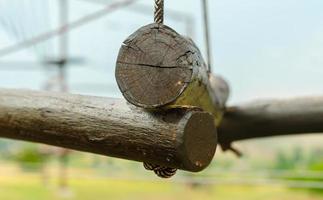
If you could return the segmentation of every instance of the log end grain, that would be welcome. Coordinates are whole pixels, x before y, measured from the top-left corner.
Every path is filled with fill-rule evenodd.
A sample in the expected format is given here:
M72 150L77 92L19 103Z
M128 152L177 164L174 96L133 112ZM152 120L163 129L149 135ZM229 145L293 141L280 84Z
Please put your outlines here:
M202 65L199 51L192 41L180 35L172 29L164 25L158 24L151 24L141 28L124 41L119 53L116 66L116 79L119 87L125 98L132 104L145 108L156 108L173 102L180 96L187 86L192 81L193 71L193 67Z
M214 120L213 116L205 112L196 112L191 114L186 123L184 130L183 144L180 147L179 152L183 155L179 157L183 158L182 159L183 168L186 170L196 172L200 171L207 167L212 160L214 156L216 150L217 144L217 134L216 129L214 124Z

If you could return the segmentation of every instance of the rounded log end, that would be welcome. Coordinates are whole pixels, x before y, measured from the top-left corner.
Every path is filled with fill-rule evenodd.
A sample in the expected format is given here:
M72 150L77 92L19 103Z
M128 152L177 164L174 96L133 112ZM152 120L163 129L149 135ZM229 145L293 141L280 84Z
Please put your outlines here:
M214 102L218 102L217 103L221 109L224 108L227 101L229 97L230 91L230 87L228 83L223 77L214 75L213 74L209 74L209 80L210 86L213 92L216 96L212 96Z
M197 172L202 170L208 166L212 160L214 156L216 150L217 144L217 133L216 128L214 124L214 117L210 114L206 112L193 112L188 119L185 126L184 131L184 135L183 142L180 148L180 153L184 155L181 156L182 160L181 161L183 165L183 169L188 171Z
M188 39L180 35L172 29L164 25L156 24L151 24L141 28L124 41L124 43L120 50L116 66L116 78L119 88L126 99L131 103L137 106L145 108L157 108L173 102L180 96L192 79L193 73L193 66L202 66L199 49Z

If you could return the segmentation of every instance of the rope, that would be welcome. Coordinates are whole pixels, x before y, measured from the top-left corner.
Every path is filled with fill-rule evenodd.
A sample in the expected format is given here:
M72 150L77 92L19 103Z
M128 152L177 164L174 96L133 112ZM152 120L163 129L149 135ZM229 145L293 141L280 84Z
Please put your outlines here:
M176 174L177 169L174 168L164 167L161 166L148 163L143 163L143 165L146 170L153 171L158 177L163 178L170 178Z
M155 6L154 19L155 23L162 24L163 24L164 20L164 0L155 0Z

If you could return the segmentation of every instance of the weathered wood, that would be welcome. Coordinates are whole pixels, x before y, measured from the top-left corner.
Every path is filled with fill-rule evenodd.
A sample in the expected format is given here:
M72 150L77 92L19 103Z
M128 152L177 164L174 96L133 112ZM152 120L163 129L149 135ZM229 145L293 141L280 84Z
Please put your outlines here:
M275 100L257 101L242 105L227 108L227 109L222 122L218 130L218 135L219 143L224 144L229 144L234 141L248 139L282 135L317 133L323 133L323 97L306 97L300 98L280 100Z
M121 158L145 162L191 171L199 171L206 167L212 159L215 152L217 142L216 131L213 121L213 117L209 114L200 110L192 109L177 109L160 112L149 113L122 100L98 97L93 97L60 93L37 92L22 90L12 90L0 89L0 137L38 142L72 149L100 154Z
M125 98L131 103L137 106L150 109L163 108L170 108L186 106L195 106L213 114L217 125L219 124L223 111L224 105L229 93L229 87L225 81L208 73L206 65L199 50L191 40L183 37L172 29L164 25L158 24L150 24L139 29L126 40L120 50L116 67L116 79L119 87Z

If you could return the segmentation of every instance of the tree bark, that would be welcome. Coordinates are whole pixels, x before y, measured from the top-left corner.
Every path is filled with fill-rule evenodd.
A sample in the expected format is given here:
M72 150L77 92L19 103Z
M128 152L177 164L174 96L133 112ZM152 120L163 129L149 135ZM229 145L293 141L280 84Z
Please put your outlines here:
M224 144L229 144L234 141L272 136L296 134L317 133L323 133L323 97L303 97L305 98L300 98L280 100L272 100L252 102L247 104L227 108L222 122L218 130L219 143Z
M150 24L139 29L125 40L123 45L120 50L116 67L116 79L119 87L125 98L131 103L137 106L150 109L165 109L177 107L194 106L198 107L212 114L215 118L216 125L219 125L223 114L224 106L229 94L229 88L227 83L222 79L213 75L208 73L206 65L199 50L193 41L180 35L172 29L167 26L160 24Z
M213 118L209 113L195 109L173 109L168 111L150 112L132 105L123 100L116 99L75 95L60 93L37 92L24 90L12 90L0 89L0 137L31 141L110 156L149 163L191 171L199 171L205 168L211 161L215 152L217 142L216 129L213 122Z

